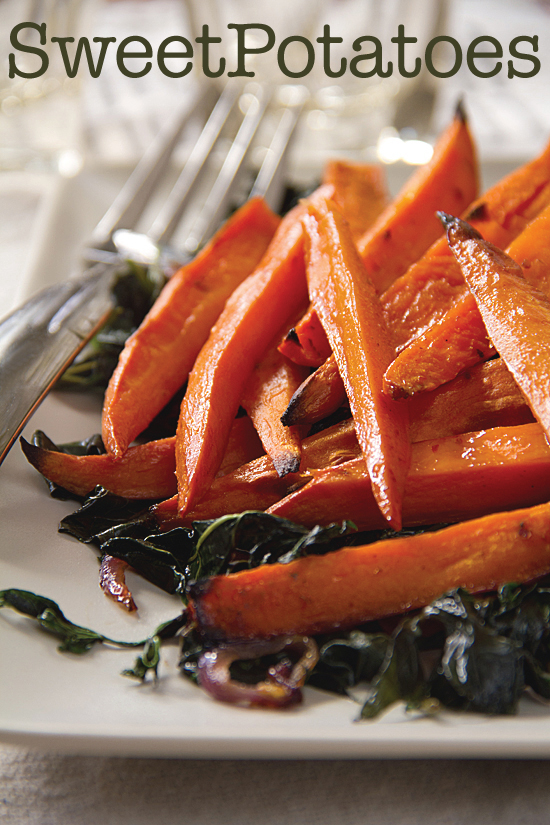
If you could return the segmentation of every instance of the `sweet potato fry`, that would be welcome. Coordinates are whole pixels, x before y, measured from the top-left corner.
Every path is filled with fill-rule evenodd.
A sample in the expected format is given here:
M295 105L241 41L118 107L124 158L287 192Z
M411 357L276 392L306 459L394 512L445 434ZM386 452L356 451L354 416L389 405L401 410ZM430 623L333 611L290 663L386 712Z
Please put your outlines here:
M323 176L323 184L330 185L333 189L332 199L348 223L353 238L357 240L369 229L386 207L389 200L381 167L371 164L354 163L346 160L333 160L326 164ZM330 346L314 309L311 305L303 317L284 337L279 347L281 353L291 360L298 364L314 367L320 366L331 354Z
M253 422L266 452L271 458L279 476L298 472L301 458L301 437L307 433L303 427L295 426L285 427L281 421L281 417L295 392L308 374L308 369L289 360L276 349L281 336L280 330L263 356L255 365L246 385L241 403Z
M535 507L494 514L434 532L356 547L349 547L321 556L309 556L287 564L266 565L232 574L199 581L190 587L190 608L201 633L213 641L265 638L296 633L314 634L354 627L363 622L425 606L448 590L461 587L473 592L484 592L509 582L522 583L536 578L550 571L550 504L542 504Z
M398 354L385 373L383 383L384 392L395 399L406 398L415 394L436 389L454 378L465 369L491 357L495 354L495 350L485 328L475 302L471 295L463 295L461 299L454 304L442 318Z
M297 364L313 367L317 367L324 363L331 355L330 343L314 309L311 305L297 324L288 331L279 346L279 351L288 358Z
M22 449L29 462L49 480L80 496L84 496L99 484L114 494L131 499L161 499L176 493L175 462L175 436L130 447L119 460L108 454L79 456L42 448L21 440ZM245 415L234 420L226 450L219 474L224 475L232 472L238 467L262 455L262 446L251 422Z
M534 418L519 388L502 360L498 358L477 365L433 392L421 393L405 401L409 409L411 442L415 442L497 427L510 426L532 423Z
M363 451L379 507L391 525L399 529L402 491L409 461L409 446L406 408L388 399L382 394L382 376L393 355L388 333L383 323L379 299L363 267L345 221L326 203L311 207L303 220L307 235L307 275L310 297L329 339L346 391L355 422L357 437Z
M181 407L176 446L176 471L178 480L179 504L182 514L191 509L207 490L216 473L224 451L232 420L238 408L248 378L254 366L286 319L307 302L307 296L301 218L307 207L302 203L286 215L278 229L261 264L232 294L195 362ZM313 200L332 194L332 187L324 187L309 198Z
M178 513L177 495L153 507L152 514L158 525L165 530L178 525L188 526L195 520L208 519L248 509L264 510L309 480L311 470L332 466L360 455L353 422L348 420L304 439L303 444L302 472L279 477L270 458L266 456L258 458L222 477L218 475L207 492L192 510L183 517Z
M294 424L311 424L321 420L334 412L347 401L346 391L334 358L328 358L316 371L306 378L291 398L289 404L280 419L285 426L290 426Z
M419 441L499 426L513 426L534 421L532 414L517 384L501 358L476 365L433 392L420 393L403 402L407 404L409 411L409 435L412 443ZM313 424L332 413L345 402L345 390L334 360L330 359L326 364L306 379L293 398L283 417L283 422ZM325 369L329 374L317 381L317 376Z
M80 456L40 448L21 439L21 446L28 461L49 480L80 496L84 496L100 484L114 494L132 499L156 499L171 496L176 488L175 477L175 438L172 437L129 448L121 458L115 459L110 453Z
M356 240L362 237L377 220L389 203L389 197L382 168L378 165L354 162L342 159L328 161L325 165L322 182L333 187L334 191L332 198L339 210L348 222L352 236Z
M397 350L401 350L445 315L454 302L464 294L464 281L459 267L453 259L443 236L387 290L382 297L385 321L392 332ZM550 143L543 153L537 158L509 174L490 189L466 211L465 219L489 241L505 249L550 202Z
M220 477L232 472L242 465L262 456L264 452L263 447L256 430L249 417L242 415L233 420L228 441L225 452L216 477Z
M525 396L532 411L550 438L550 371L548 367L548 353L550 346L550 299L524 279L521 266L496 247L481 238L478 232L465 222L451 216L440 214L446 227L449 245L475 298L486 328L496 348Z
M252 199L234 214L190 264L183 267L170 280L137 331L128 339L109 384L105 397L102 426L103 440L109 452L119 457L185 382L198 353L230 294L257 267L280 221L260 199Z
M478 175L475 148L467 124L463 109L459 106L454 120L438 141L431 161L412 175L395 199L382 213L372 226L356 241L367 272L377 291L381 294L418 259L441 233L434 213L444 201L455 203L455 212L461 212L476 197L478 189ZM304 337L307 352L307 336L319 336L312 317L305 321ZM308 364L316 367L322 362L310 351ZM294 348L289 345L288 356L296 353L296 342L294 338ZM297 339L302 340L301 330L296 330ZM348 219L348 210L343 209L344 218ZM328 355L325 347L320 355Z
M478 187L477 159L473 143L462 107L458 107L454 120L438 140L431 161L414 173L394 200L375 223L356 243L368 274L378 292L382 293L416 261L441 234L435 215L436 210L444 208L438 205L444 202L452 202L456 204L454 211L450 209L444 210L455 214L461 213L477 195Z
M408 527L428 524L454 522L486 515L497 510L506 510L538 504L550 499L550 449L539 424L533 423L521 426L497 428L413 444L403 503L403 526ZM386 526L377 508L364 462L356 458L337 466L312 472L312 480L269 508L268 512L312 527L348 518L361 530L374 530Z
M489 338L473 295L465 287L463 292L442 318L416 339L398 355L387 371L384 378L384 388L394 398L434 389L453 378L466 368L493 355L495 351ZM521 233L509 246L506 253L523 267L524 278L546 294L550 295L550 206L547 206Z

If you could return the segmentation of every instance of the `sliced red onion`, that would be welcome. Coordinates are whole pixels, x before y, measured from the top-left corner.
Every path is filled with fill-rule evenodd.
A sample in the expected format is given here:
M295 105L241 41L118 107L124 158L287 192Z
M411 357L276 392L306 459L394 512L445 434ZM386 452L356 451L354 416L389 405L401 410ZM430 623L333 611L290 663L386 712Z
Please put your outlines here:
M99 582L101 588L106 595L118 603L130 612L137 610L137 608L130 591L125 581L125 573L129 566L127 562L105 554L101 560Z
M284 707L300 702L302 697L300 688L304 685L307 674L315 665L318 659L318 649L314 640L306 636L280 637L267 641L257 641L223 645L215 649L202 653L198 663L198 676L200 685L217 700L245 706L255 706L277 708ZM265 680L253 685L244 684L231 678L230 667L234 661L253 659L282 652L300 654L299 660L294 664L289 661L283 661L269 669Z

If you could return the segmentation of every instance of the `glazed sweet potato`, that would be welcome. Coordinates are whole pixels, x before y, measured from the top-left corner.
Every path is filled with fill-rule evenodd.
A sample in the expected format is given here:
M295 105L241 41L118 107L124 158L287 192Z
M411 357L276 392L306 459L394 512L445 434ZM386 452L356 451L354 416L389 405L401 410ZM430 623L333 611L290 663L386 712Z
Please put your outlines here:
M22 449L29 462L47 479L80 496L85 496L99 484L114 494L131 499L159 499L173 495L176 491L175 466L175 436L130 447L119 460L108 454L80 456L42 448L21 440ZM262 446L251 422L245 415L234 420L225 454L218 475L222 476L232 472L238 467L262 455Z
M331 354L330 344L313 306L310 306L306 312L296 325L287 332L279 346L279 351L292 361L298 364L313 367L319 367Z
M434 532L356 547L349 547L321 556L310 556L285 564L266 565L233 574L199 581L190 587L190 611L201 633L212 641L266 638L297 633L310 635L353 627L364 622L422 607L448 590L461 587L473 592L489 591L509 582L525 582L550 572L550 503L535 507L494 514Z
M100 484L114 494L131 499L155 499L171 496L176 489L175 476L175 438L172 437L129 448L121 458L116 459L110 454L91 455L79 456L40 448L21 439L21 445L24 453L30 463L49 480L80 496L84 496Z
M330 185L333 189L332 199L341 213L347 221L353 238L357 241L369 229L387 206L389 201L381 168L372 164L357 163L345 160L333 160L324 165L323 184ZM284 337L279 347L281 353L296 363L307 366L318 367L330 356L331 352L326 335L312 306Z
M522 426L497 428L420 442L413 445L403 501L403 526L408 527L427 524L453 522L478 517L496 511L537 504L550 500L550 449L539 424L534 423ZM268 512L312 527L316 524L326 524L348 518L361 530L383 529L384 521L377 509L370 482L363 462L357 458L333 467L312 472L312 480L269 508Z
M382 297L385 320L393 335L396 348L401 350L440 319L464 292L464 279L450 252L443 236L387 290ZM505 249L550 202L550 143L539 157L509 174L490 189L466 211L465 218L489 241Z
M404 401L409 409L409 433L411 442L474 431L484 428L531 423L534 419L523 395L503 361L498 358L477 365L433 392L420 393ZM346 401L345 390L334 360L330 359L306 380L296 392L283 417L283 423L313 424L336 411Z
M385 373L383 383L384 392L395 399L404 398L423 392L431 391L450 381L467 368L491 357L496 353L485 328L475 302L471 295L464 294L448 311L443 317L398 354Z
M303 452L302 471L282 477L278 475L270 458L266 455L239 467L224 476L218 475L205 495L187 515L181 516L178 511L177 495L154 506L152 514L159 527L166 530L178 525L187 526L195 520L214 518L248 509L264 510L291 492L309 481L311 470L335 465L360 455L360 449L356 439L354 423L351 419L304 439L302 446Z
M327 161L323 173L322 183L333 187L334 192L332 197L337 207L348 222L352 236L356 241L367 232L387 207L390 200L385 181L385 176L382 168L378 165L355 162L344 159L336 159Z
M435 215L436 210L445 208L437 204L453 201L455 208L444 210L454 214L461 213L478 194L478 176L476 152L463 109L458 107L454 120L438 140L431 161L417 170L409 179L395 199L363 237L358 240L357 246L368 274L376 289L381 294L419 258L441 234Z
M373 485L374 494L383 515L396 530L401 522L401 498L409 460L407 409L382 394L382 376L393 355L388 333L383 322L378 296L364 269L346 224L337 211L326 202L315 205L311 205L303 221L307 236L306 251L308 288L310 297L330 342L346 391L355 423L356 431Z
M307 368L290 361L276 348L282 334L278 333L262 357L255 365L245 387L241 402L242 407L246 410L256 429L266 452L271 458L279 476L298 472L301 458L301 437L308 433L303 427L295 426L285 427L281 421L281 417L295 392L305 378L308 372Z
M271 340L284 323L307 301L302 224L301 219L307 209L306 201L289 212L282 221L260 265L232 294L195 362L181 408L176 441L176 469L181 513L189 511L207 490L216 473L224 451L232 419L236 413L247 381L257 360L265 351ZM308 202L315 202L332 194L332 187L325 186L313 193Z
M117 456L122 455L133 440L139 435L186 381L197 355L230 294L255 269L266 250L280 221L260 199L251 199L233 215L190 264L186 265L173 276L136 332L128 339L109 383L104 402L102 432L107 450Z
M532 411L550 438L550 371L548 367L548 352L550 348L550 299L524 279L521 266L496 247L481 238L478 232L465 222L443 213L441 217L446 226L449 245L475 298L486 328L496 348L525 396Z
M443 317L416 339L398 355L386 372L384 379L384 389L394 397L401 397L420 392L432 390L452 379L463 370L493 355L495 351L490 340L473 296L468 289L464 290ZM522 267L524 276L532 285L543 291L546 295L550 295L550 205L523 230L507 249L507 254Z
M295 392L281 418L282 423L286 426L290 426L294 424L311 424L321 420L334 412L347 401L346 391L335 358L328 358L315 372L308 376Z
M415 442L491 428L532 423L534 418L519 388L502 360L499 358L477 365L435 391L420 394L406 400L409 409L411 442Z
M432 160L413 174L396 197L382 213L376 221L356 242L369 278L378 292L382 293L418 259L441 233L435 217L435 211L442 208L442 202L454 202L456 211L462 211L476 197L478 189L478 177L476 153L463 110L459 106L454 120L437 142ZM320 366L322 356L327 356L326 348L315 346L311 352L307 348L307 335L317 341L320 335L314 317L305 320L304 338L310 366ZM296 340L293 347L289 346L288 355L296 351ZM303 339L299 329L296 333L299 342ZM316 359L315 348L320 349L320 356ZM345 218L349 214L344 210Z

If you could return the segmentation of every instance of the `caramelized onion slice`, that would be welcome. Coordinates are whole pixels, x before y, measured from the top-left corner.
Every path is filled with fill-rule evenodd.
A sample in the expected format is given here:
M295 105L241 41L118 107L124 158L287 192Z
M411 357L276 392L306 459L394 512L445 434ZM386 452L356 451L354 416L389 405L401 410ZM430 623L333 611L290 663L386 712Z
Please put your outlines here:
M215 699L239 705L275 708L285 707L300 702L302 697L300 688L304 685L307 674L315 665L318 659L318 649L314 640L306 636L279 637L269 641L256 641L224 645L203 653L198 661L198 676L200 685ZM269 668L265 679L253 685L249 685L231 678L230 667L234 661L254 659L283 652L300 658L293 664L288 658Z
M137 608L130 591L125 580L125 573L129 566L126 562L106 554L103 556L100 567L99 583L101 588L106 595L118 603L129 612L137 611Z

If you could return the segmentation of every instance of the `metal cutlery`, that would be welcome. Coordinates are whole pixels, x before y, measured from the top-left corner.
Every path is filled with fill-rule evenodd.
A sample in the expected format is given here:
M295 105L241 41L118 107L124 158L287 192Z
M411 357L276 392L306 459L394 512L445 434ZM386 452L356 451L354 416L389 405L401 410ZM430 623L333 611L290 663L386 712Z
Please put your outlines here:
M83 250L83 266L78 276L44 290L0 322L0 395L2 410L0 425L0 464L29 418L66 368L106 320L113 307L111 285L115 274L128 258L148 264L161 255L173 265L182 264L211 236L227 210L235 181L246 160L255 134L269 106L273 104L269 90L259 87L243 96L243 89L228 83L218 98L178 179L147 234L137 233L134 229L166 172L178 141L193 111L188 104L161 133L137 166L118 196L92 234L89 245ZM171 250L168 245L182 217L194 186L210 159L221 132L230 115L234 117L244 108L244 113L218 175L187 235L183 250ZM304 101L299 99L293 105L282 106L271 144L252 188L252 194L264 197L275 209L280 185L280 170Z

